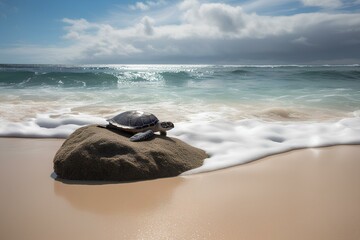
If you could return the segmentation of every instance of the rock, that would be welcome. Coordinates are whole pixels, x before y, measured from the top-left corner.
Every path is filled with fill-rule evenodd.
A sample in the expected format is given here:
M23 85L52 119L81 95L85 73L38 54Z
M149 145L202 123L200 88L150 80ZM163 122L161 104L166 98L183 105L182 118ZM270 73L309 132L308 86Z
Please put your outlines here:
M126 181L152 179L157 178L176 176L185 171L201 166L204 159L209 156L202 150L191 146L178 139L157 135L151 140L139 142L131 142L128 138L132 135L116 130L103 128L95 125L91 125L76 130L63 144L54 157L54 170L59 178L73 180L95 180Z

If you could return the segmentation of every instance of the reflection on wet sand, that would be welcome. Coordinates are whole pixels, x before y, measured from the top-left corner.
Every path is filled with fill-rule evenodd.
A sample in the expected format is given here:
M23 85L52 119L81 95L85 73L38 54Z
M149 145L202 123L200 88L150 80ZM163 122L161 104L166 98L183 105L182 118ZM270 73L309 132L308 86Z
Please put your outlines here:
M77 209L101 215L132 214L148 212L153 210L160 206L163 206L171 202L172 195L177 186L179 186L183 180L182 178L168 178L148 181L129 183L118 183L97 185L95 184L68 184L58 181L54 181L54 191L56 195L65 198L71 205L71 206Z

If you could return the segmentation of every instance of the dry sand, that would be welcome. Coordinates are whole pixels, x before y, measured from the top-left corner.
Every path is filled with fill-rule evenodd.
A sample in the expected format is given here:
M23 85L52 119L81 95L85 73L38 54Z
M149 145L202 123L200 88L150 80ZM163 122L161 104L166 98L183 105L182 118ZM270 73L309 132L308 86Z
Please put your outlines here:
M255 239L263 240L270 239L307 239L342 239L360 239L360 146L337 146L328 148L299 150L273 156L244 165L214 172L188 176L129 183L63 183L52 178L53 156L63 141L57 140L7 139L3 138L0 142L0 239L8 240L35 239L74 239L78 240L105 239Z

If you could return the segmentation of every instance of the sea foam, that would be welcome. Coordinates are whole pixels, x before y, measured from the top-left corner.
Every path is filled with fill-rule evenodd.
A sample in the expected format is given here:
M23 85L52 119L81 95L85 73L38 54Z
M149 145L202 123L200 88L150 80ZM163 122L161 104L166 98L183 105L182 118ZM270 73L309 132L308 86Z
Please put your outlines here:
M0 137L13 137L36 138L66 138L73 132L80 127L91 124L106 124L105 119L84 114L72 115L63 116L59 118L52 118L50 114L37 114L36 118L30 118L25 121L21 122L17 122L1 121L0 132Z
M216 170L250 162L267 156L295 149L315 147L320 147L344 144L360 144L360 117L346 118L338 121L316 122L283 122L265 121L258 119L248 119L236 121L222 120L208 121L206 117L193 118L192 121L176 122L173 130L169 131L168 135L172 137L176 137L196 147L203 149L209 154L209 158L205 159L203 166L183 173L185 175ZM107 124L106 119L83 114L61 116L60 118L52 118L51 115L39 114L35 117L23 122L2 122L0 128L0 136L5 137L59 138L66 138L75 130L80 127L90 124Z
M90 124L106 124L105 119L121 112L134 109L152 112L162 120L170 120L175 122L175 128L169 132L169 136L177 137L208 152L210 157L204 161L204 165L185 174L215 170L248 162L270 155L298 148L328 146L338 144L360 144L360 109L360 72L359 65L343 66L291 66L271 65L254 66L238 65L231 66L205 65L87 65L70 66L62 65L18 65L0 64L0 137L11 137L66 138L77 128Z
M207 122L179 123L170 135L175 136L190 144L203 149L211 156L204 161L203 166L183 173L184 175L215 170L229 167L250 162L267 156L296 149L327 146L345 144L360 144L360 118L348 118L333 122L311 123L300 123L266 122L255 119L236 121L238 122Z

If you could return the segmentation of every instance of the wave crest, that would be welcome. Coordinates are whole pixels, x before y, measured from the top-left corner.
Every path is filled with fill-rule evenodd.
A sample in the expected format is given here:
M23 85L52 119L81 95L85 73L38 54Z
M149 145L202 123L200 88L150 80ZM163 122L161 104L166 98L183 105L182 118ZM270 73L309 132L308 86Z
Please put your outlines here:
M18 88L35 87L66 87L64 88L73 87L112 87L117 84L118 78L112 74L95 72L96 73L88 72L79 72L75 73L67 72L66 73L60 72L56 72L42 73L27 71L6 71L4 72L0 72L0 83L2 86L6 86Z

